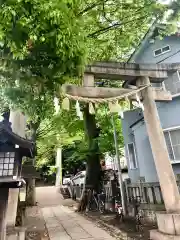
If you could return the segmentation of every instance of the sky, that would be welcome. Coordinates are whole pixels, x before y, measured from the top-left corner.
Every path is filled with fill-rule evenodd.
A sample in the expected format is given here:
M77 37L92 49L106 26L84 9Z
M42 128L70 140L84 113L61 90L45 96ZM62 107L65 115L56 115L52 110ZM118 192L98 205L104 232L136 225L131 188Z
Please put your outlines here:
M169 4L174 0L158 0L158 2L165 4Z

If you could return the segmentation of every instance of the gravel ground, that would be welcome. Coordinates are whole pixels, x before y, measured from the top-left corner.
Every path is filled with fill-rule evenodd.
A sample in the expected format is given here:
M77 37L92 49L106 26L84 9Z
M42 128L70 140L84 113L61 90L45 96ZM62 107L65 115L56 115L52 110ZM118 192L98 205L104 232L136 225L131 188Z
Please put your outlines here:
M104 229L105 229L113 236L117 238L115 239L128 240L146 240L150 239L149 236L149 230L156 228L158 228L156 226L148 224L143 224L141 228L137 230L137 227L135 223L136 222L129 218L127 218L123 221L125 222L123 222L116 218L117 217L113 214L108 214L102 215L96 212L88 212L83 215L94 222L96 221L96 223Z
M110 236L116 237L116 239L127 240L149 240L149 231L153 229L157 229L156 225L144 223L139 227L138 228L135 222L135 221L130 218L125 218L123 222L119 219L117 218L115 214L109 213L111 214L101 214L98 212L88 212L84 213L78 213L81 215L96 223L99 226L107 231L112 235ZM77 203L76 204L75 202L73 207L75 211L77 208Z

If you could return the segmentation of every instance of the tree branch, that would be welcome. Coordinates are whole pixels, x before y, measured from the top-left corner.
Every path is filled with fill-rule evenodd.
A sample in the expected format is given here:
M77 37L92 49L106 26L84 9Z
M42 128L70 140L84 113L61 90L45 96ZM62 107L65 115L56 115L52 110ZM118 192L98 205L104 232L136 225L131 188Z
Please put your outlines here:
M119 27L132 22L143 19L148 16L144 16L137 19L134 19L129 21L120 23L116 23L110 26L97 30L94 32L88 35L88 37L92 37L90 38L96 37L97 34L98 36L105 33L106 32L110 30L112 30Z
M90 4L92 5L89 5L83 10L78 14L78 16L82 15L86 13L91 10L97 6L101 4L102 1L98 2L97 2ZM107 2L109 0L104 0L103 3Z
M103 15L107 22L113 23L112 22L112 20L108 18L107 18L105 10L105 2L103 0Z
M143 17L141 17L134 20L135 19L126 22L124 23L117 23L112 25L98 30L93 33L89 34L88 37L93 37L97 34L99 33L102 34L105 32L107 32L109 30L113 29L114 27L116 28L122 25L124 25L128 23L133 22L136 20L138 20L142 19L146 17L146 15ZM131 20L133 16L137 16L138 13L142 11L144 11L142 10L146 7L142 6L144 7L141 7L137 9L133 12L133 15L131 15ZM107 1L103 2L103 14L104 17L109 23L110 21L110 19L107 19L106 16L105 9L105 5L104 3ZM148 7L152 4L150 3L145 6ZM128 18L130 17L126 18L124 19L130 19ZM112 20L111 22L112 23Z

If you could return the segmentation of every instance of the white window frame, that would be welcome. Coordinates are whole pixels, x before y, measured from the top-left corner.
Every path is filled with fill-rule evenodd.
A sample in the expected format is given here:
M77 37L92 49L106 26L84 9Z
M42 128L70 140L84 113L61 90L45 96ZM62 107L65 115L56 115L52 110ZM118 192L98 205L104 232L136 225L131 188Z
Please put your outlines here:
M169 137L171 145L172 151L174 158L175 158L174 151L171 138L170 131L172 131L179 130L180 128L180 126L174 126L176 127L172 127L164 129L163 128L163 132L168 132ZM174 159L175 160L170 159L171 164L176 164L180 163L180 159Z
M163 46L162 48L155 49L154 52L154 57L157 57L171 51L171 47L169 45L165 45L167 46ZM166 47L169 47L169 50L162 52L162 49ZM157 50L161 50L161 53L156 55L155 53Z
M128 159L130 168L131 170L138 169L137 159L135 146L134 142L131 142L127 144ZM130 160L129 145L132 144L133 146L135 161L135 166L136 167L132 166L132 162Z

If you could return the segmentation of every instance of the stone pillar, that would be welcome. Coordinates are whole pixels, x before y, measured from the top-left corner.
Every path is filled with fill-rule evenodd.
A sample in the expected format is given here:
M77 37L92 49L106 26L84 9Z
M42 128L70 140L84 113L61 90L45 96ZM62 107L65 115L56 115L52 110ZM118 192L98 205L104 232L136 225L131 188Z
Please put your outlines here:
M8 193L9 189L8 188L4 189L1 188L0 191L0 240L6 240L6 223L7 209L8 197Z
M144 108L144 117L148 134L153 156L156 168L164 201L166 212L157 212L156 214L157 218L158 230L150 230L150 239L155 240L169 240L171 239L176 240L180 240L180 198L178 188L176 182L175 176L171 165L167 148L157 109L153 96L152 87L147 87L142 93ZM149 85L150 83L148 76L141 79L140 84L145 84Z
M9 189L9 193L7 211L7 225L10 226L14 227L15 225L16 218L17 212L18 199L19 193L19 189ZM9 121L11 122L12 131L18 135L23 138L25 138L26 121L26 117L19 111L10 111L10 117Z
M153 98L153 93L151 87L147 87L143 92L144 116L145 121L148 134L150 143L155 164L159 180L164 201L166 210L168 213L179 212L180 214L180 198L178 189L172 167L170 161L168 152L164 136L155 102ZM141 84L150 84L149 77L145 77L141 79Z
M19 189L14 188L10 188L9 191L8 203L7 212L7 226L10 227L14 227L16 222L17 208L18 203Z
M93 87L94 85L94 75L92 74L86 74L85 72L83 82L83 86L88 87Z
M61 185L62 185L62 149L60 148L57 149L56 164L57 169L56 176L56 181L55 186L57 187Z
M35 183L35 179L33 178L29 178L28 180L27 178L26 187L26 202L27 206L35 206L36 204L36 192Z
M21 137L25 138L26 121L26 119L25 115L24 115L19 111L10 111L10 117L9 121L11 122L12 131Z

